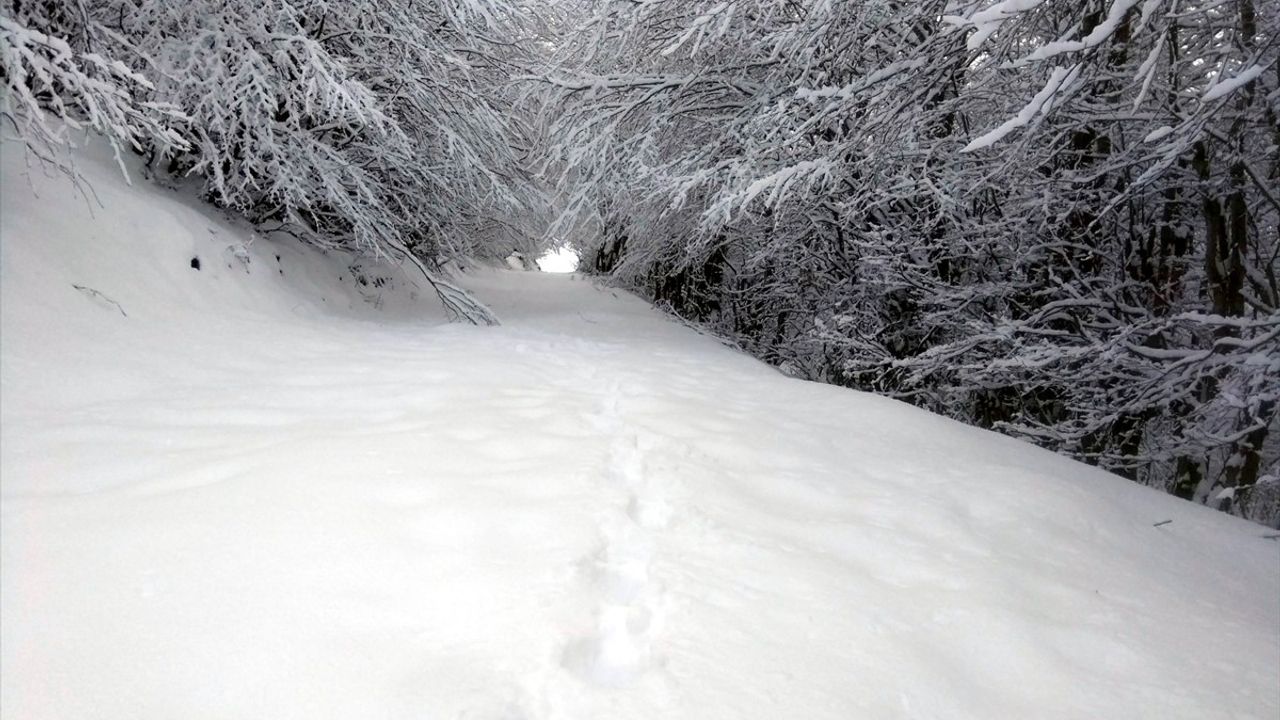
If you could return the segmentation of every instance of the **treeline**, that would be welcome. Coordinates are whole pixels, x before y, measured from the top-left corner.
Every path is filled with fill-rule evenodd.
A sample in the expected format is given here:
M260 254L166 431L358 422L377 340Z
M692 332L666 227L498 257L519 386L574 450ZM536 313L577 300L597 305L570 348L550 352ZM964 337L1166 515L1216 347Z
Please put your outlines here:
M539 215L543 196L524 168L533 141L508 80L528 67L532 17L509 0L4 0L0 2L0 49L5 85L3 118L36 156L57 165L70 135L83 126L101 133L121 152L146 154L154 172L201 177L207 199L238 211L267 232L289 232L307 241L385 256L405 255L422 264L451 312L478 322L491 322L493 316L434 271L442 261L468 256L506 255L515 247L528 251L538 243L519 223Z
M1079 2L928 0L677 0L639 3L580 1L565 12L579 20L558 49L561 71L548 78L550 135L561 144L548 163L561 171L562 231L587 236L585 262L797 376L890 395L973 424L1006 432L1172 493L1273 525L1280 522L1280 444L1276 431L1280 378L1280 63L1280 3L1251 0L1083 0Z

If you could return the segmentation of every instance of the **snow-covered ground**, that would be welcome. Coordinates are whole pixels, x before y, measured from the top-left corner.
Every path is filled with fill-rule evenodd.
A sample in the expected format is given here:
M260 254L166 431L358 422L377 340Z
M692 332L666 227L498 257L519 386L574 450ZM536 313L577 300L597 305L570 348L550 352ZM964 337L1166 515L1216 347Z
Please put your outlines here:
M499 329L441 325L436 304L401 273L259 238L164 189L124 186L110 162L84 157L80 165L104 206L93 210L61 177L24 179L21 153L5 146L0 235L1 429L0 715L7 719L312 719L865 718L1276 718L1280 712L1280 545L1262 528L1156 493L1023 444L869 395L793 380L663 318L640 301L573 276L484 271L468 282L506 321Z

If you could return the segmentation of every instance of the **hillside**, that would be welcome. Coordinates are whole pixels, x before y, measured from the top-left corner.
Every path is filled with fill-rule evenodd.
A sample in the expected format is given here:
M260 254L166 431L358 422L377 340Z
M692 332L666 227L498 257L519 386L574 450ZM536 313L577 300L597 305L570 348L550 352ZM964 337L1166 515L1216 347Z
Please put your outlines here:
M439 718L497 719L750 718L1275 718L1280 711L1280 545L1262 527L1173 498L1030 446L872 395L795 380L668 320L642 301L575 276L480 270L464 280L505 322L495 329L443 324L436 303L403 271L260 237L167 189L125 184L107 157L83 156L79 165L99 203L23 164L21 153L5 145L0 223L0 486L1 715L16 719Z

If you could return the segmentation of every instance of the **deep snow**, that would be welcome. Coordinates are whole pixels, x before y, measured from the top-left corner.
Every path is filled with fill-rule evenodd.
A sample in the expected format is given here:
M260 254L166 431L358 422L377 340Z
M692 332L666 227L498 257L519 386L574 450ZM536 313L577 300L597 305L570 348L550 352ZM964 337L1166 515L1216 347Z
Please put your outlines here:
M1262 528L1150 491L1038 449L874 396L797 381L666 320L639 300L575 277L484 270L466 281L506 322L499 329L441 325L436 305L401 272L260 238L245 247L248 230L161 188L124 185L109 160L85 156L79 163L104 206L95 210L60 177L25 176L21 153L5 145L0 219L0 551L0 714L7 719L392 718L544 719L613 718L1259 718L1280 716L1280 546Z

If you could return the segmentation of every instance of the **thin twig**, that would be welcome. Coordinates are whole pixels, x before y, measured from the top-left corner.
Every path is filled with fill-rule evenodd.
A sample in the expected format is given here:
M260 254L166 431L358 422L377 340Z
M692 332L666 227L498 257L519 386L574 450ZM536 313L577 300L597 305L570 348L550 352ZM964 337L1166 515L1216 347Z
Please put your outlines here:
M128 317L122 306L116 301L95 289L73 283L72 287L92 297L100 299L112 304L118 309L122 316Z

